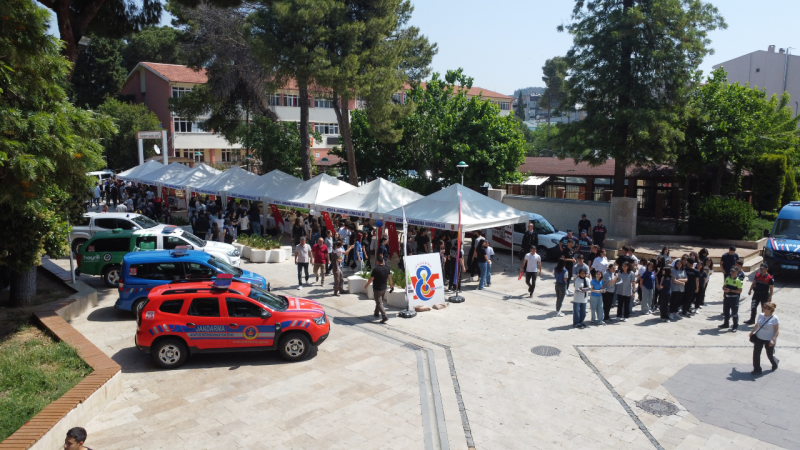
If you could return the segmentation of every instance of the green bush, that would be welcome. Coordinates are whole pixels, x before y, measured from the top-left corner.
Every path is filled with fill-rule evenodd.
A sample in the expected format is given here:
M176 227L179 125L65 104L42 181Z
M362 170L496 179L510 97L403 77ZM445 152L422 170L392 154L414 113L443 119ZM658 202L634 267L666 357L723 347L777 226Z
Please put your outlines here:
M798 194L798 187L794 176L795 174L793 169L786 171L785 180L781 200L781 206L785 206L792 201L800 200L800 194Z
M699 235L703 238L730 239L738 240L748 237L751 228L756 218L756 214L749 203L731 198L711 197L697 203L689 216L689 226L692 234Z
M777 219L778 213L779 212L771 212L763 211L759 213L759 217L773 222Z
M404 289L406 285L405 272L398 268L390 268L390 271L394 285L395 289ZM357 272L355 275L359 276L365 279L369 279L371 275L371 270L366 270L361 272Z
M257 249L265 250L280 249L280 244L276 241L256 235L245 235L243 234L238 236L236 242L245 246Z
M786 180L787 168L787 160L785 155L770 154L761 156L753 167L754 180L758 180L754 187L754 205L758 211L773 211L779 208Z

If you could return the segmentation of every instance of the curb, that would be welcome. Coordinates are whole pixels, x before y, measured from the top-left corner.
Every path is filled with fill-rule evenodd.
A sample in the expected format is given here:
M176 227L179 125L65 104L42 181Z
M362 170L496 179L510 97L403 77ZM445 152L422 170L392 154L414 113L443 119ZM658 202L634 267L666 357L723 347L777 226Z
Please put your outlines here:
M74 426L83 426L95 416L122 392L121 367L70 325L67 321L80 315L88 309L97 305L97 295L95 290L79 281L69 287L78 291L72 296L51 302L33 313L35 317L53 336L75 348L80 356L94 371L59 398L46 407L0 444L0 450L50 449L62 446L67 431ZM66 283L72 281L69 273L46 258L42 258L42 267Z

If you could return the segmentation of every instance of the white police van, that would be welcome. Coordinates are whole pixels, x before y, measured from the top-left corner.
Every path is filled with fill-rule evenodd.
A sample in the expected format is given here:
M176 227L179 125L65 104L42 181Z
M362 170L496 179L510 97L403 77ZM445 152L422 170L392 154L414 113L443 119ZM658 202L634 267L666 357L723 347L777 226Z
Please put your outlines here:
M529 221L534 224L534 229L538 235L538 240L537 253L541 256L542 260L557 259L560 255L559 242L567 233L559 231L542 216L538 214L528 212ZM510 240L513 239L514 252L522 252L521 246L523 235L527 229L527 223L517 223L512 226L498 227L486 230L486 236L489 242L494 248L510 250Z

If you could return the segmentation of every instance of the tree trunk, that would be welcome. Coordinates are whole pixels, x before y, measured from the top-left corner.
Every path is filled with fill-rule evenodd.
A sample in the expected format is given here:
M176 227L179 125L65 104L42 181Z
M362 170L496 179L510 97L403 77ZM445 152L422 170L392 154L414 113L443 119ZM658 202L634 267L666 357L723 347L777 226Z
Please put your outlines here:
M341 99L334 92L334 99L333 103L334 109L339 125L340 133L343 138L343 145L346 151L348 167L348 175L349 183L354 186L358 186L358 181L357 170L350 126L349 111L346 99L344 107L340 106Z
M714 195L720 195L722 182L724 175L726 164L725 158L720 163L720 165L718 169L718 173L715 181L714 190Z
M614 182L612 195L615 197L624 197L626 170L626 165L618 159L615 159Z
M37 276L36 266L32 266L27 270L21 271L13 270L11 273L12 277L10 287L10 300L11 306L18 307L23 307L31 305L36 294L36 274Z
M302 175L304 180L309 180L312 176L311 172L310 151L309 120L309 111L308 90L307 81L298 81L300 113L300 124L299 128L301 145L300 150Z

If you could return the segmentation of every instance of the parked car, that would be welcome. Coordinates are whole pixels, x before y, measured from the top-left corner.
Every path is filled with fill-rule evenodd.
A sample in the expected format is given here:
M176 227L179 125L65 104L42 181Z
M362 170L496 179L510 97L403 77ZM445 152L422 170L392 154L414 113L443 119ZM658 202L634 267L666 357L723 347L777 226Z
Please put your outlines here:
M71 231L71 244L73 253L77 253L81 246L98 232L109 231L116 229L127 230L137 230L153 228L160 224L143 215L134 213L88 213L83 215L83 221L74 225Z
M769 271L775 274L779 272L797 272L800 268L800 201L792 201L781 209L775 222L764 249L764 260L768 265Z
M565 232L559 231L545 218L541 215L528 212L529 222L534 224L534 228L538 235L538 241L537 252L543 260L556 259L560 256L560 252L558 244L561 239L566 236ZM523 235L527 229L527 223L518 223L513 225L510 230L506 227L498 227L487 230L486 236L491 246L498 248L509 250L511 247L510 242L513 238L514 252L522 252L521 246Z
M130 252L136 251L159 250L172 250L178 247L203 251L226 263L235 267L239 267L240 261L239 252L233 245L199 239L190 233L175 226L160 224L156 227L136 231L117 229L107 232L100 232L86 242L78 251L78 267L75 274L102 275L105 283L111 287L117 287L119 283L121 266L124 256Z
M213 282L172 283L153 288L137 316L136 347L151 356L156 365L165 369L173 369L182 365L190 355L207 352L232 352L252 350L277 350L286 361L298 361L306 358L313 346L319 346L330 334L330 324L320 303L305 299L274 295L250 284L232 281L231 275L221 275Z
M172 251L160 251L134 252L124 255L118 289L120 295L114 307L122 310L135 312L143 304L151 290L158 286L178 281L190 282L204 280L213 280L220 274L229 274L233 276L235 281L246 282L252 284L269 292L271 288L265 277L230 265L205 252L192 250L177 249Z

